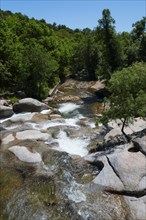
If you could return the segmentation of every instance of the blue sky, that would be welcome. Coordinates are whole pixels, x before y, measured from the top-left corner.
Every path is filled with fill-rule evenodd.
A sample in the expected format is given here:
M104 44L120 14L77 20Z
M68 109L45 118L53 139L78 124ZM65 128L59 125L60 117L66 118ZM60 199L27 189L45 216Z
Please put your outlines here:
M132 30L132 24L139 20L141 20L143 16L146 16L146 0L80 0L82 1L74 0L75 1L67 0L66 1L60 0L43 0L4 0L0 0L0 8L3 10L9 10L13 12L21 12L29 17L33 17L37 19L45 19L47 23L51 23L55 22L58 24L63 24L73 29L77 28L82 29L87 27L91 29L95 28L99 22L97 22L102 16L102 11L106 8L110 9L111 14L113 18L114 18L116 22L115 26L117 32L128 31L128 32Z

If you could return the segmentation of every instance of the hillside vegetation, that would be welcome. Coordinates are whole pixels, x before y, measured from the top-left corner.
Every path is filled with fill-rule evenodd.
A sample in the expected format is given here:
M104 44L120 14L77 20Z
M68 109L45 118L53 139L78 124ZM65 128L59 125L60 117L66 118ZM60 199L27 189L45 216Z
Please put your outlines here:
M140 21L136 21L131 32L127 32L117 33L115 29L115 20L113 19L109 10L105 9L102 13L102 16L93 31L88 28L81 30L78 29L72 30L64 25L48 24L43 20L37 20L18 13L13 14L9 11L0 11L0 79L0 92L6 92L4 91L14 92L18 90L25 91L26 95L36 98L41 99L47 96L50 89L59 82L63 82L69 74L72 78L89 80L104 79L107 83L115 71L119 71L137 62L142 62L140 63L146 62L146 36L145 29L146 19L144 16Z

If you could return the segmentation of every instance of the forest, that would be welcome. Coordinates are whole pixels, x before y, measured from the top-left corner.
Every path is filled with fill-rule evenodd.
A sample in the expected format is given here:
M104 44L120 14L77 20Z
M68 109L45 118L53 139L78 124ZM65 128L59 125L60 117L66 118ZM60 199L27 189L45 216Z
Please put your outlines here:
M127 32L117 33L114 18L113 18L109 9L104 9L101 18L97 22L97 26L93 30L86 28L82 30L78 29L72 30L64 25L48 24L44 19L38 20L34 18L28 18L27 16L20 13L13 13L9 11L0 11L0 79L0 92L14 92L20 90L25 92L27 96L39 99L40 100L48 96L49 90L59 83L62 83L69 76L78 80L104 80L106 85L116 72L126 71L124 70L128 68L136 65L139 71L145 67L146 57L146 17L142 17L141 21L136 21L132 26L132 32Z

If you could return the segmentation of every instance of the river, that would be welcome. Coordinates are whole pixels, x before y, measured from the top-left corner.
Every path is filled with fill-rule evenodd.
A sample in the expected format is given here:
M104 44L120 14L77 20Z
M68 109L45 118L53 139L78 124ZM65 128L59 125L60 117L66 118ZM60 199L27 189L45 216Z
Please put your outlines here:
M93 145L96 146L97 138L99 135L98 128L95 126L96 120L92 110L88 105L78 104L71 102L56 105L62 117L35 123L37 122L29 120L33 113L15 114L11 117L0 121L3 126L8 132L8 134L13 134L19 130L21 126L30 128L45 133L50 134L49 138L40 144L45 146L45 150L40 149L33 145L36 143L31 140L28 149L34 149L40 153L41 151L42 161L43 162L34 164L21 161L11 153L2 148L1 153L1 205L1 220L9 219L10 220L49 220L88 219L93 219L97 215L96 211L90 210L92 205L92 200L90 197L94 196L94 192L90 192L90 185L92 185L96 188L91 182L99 172L99 170L95 165L88 163L84 160L84 156L88 155L90 149ZM49 112L45 110L41 112L41 115L45 115Z

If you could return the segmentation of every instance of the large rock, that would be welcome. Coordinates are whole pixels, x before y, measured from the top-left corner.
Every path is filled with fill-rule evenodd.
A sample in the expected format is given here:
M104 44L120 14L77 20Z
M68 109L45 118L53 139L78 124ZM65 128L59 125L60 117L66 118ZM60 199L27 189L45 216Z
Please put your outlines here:
M16 133L16 138L19 140L24 140L28 139L33 140L38 140L45 141L49 139L50 137L50 135L46 133L43 133L37 130L28 130L24 131L21 131Z
M141 137L143 138L137 138L133 141L136 147L138 147L141 152L145 155L146 155L146 136Z
M13 134L10 134L8 135L2 139L2 145L5 145L15 140L15 136L14 138Z
M19 102L14 104L13 107L13 111L17 113L24 112L41 112L42 110L49 109L49 106L35 99L31 98L26 98L19 100Z
M105 152L101 152L95 153L89 156L85 157L85 159L94 164L98 167L100 168L102 162L103 166L100 172L96 177L93 182L97 184L101 185L105 187L110 191L126 192L131 194L129 195L137 196L142 195L145 193L146 189L146 158L140 151L138 152L134 152L134 145L132 144L126 144L118 147L111 153Z
M95 81L95 82L90 88L91 91L96 92L100 90L105 88L105 84L101 81Z
M98 163L101 161L104 165L103 169L101 171L93 181L95 183L103 186L110 190L110 189L113 190L118 191L122 191L124 188L122 181L121 181L113 170L113 169L110 165L106 156L102 156L104 157L99 158L98 162L96 162L98 167Z
M81 100L81 98L79 96L75 95L63 95L65 94L58 96L54 96L54 101L57 102L70 102L68 101L75 102L80 102Z
M112 129L105 135L104 140L104 146L107 147L111 147L117 145L123 144L127 142L127 140L123 134L122 134L121 130L122 126L122 122L119 120L113 121L113 120L108 123L108 127ZM125 126L124 131L127 135L132 135L130 136L135 137L138 133L141 137L146 130L146 121L140 118L136 118L133 122L133 123L127 125L129 126Z
M145 129L146 129L146 121L140 118L135 118L133 122L134 123L130 123L126 126L125 126L124 130L126 134L131 134L139 132ZM122 122L119 120L113 121L113 120L109 122L108 125L109 127L114 128L106 135L105 139L110 136L114 136L117 135L122 134L121 130L122 126Z
M134 197L124 196L124 198L129 208L129 214L127 219L130 220L145 220L146 218L146 196L145 196L138 198Z
M0 105L0 119L9 117L13 115L14 113L11 107L3 106L5 105Z
M25 146L19 146L15 145L17 146L13 146L9 148L9 151L13 152L18 159L24 162L33 163L38 163L42 161L41 155L37 152L33 152L35 153L29 151Z
M132 143L130 147L126 145L124 150L120 152L115 152L112 154L108 155L109 161L113 170L115 173L119 178L123 184L124 186L124 190L132 193L133 194L140 192L140 194L143 190L143 193L146 189L146 157L140 152L130 152L129 149L133 149L133 146Z
M27 113L25 114L17 114L13 116L13 117L8 120L9 121L12 123L24 123L28 121L31 121L33 117L35 114L36 113Z
M0 101L0 105L9 106L9 104L10 104L8 100L2 99Z

